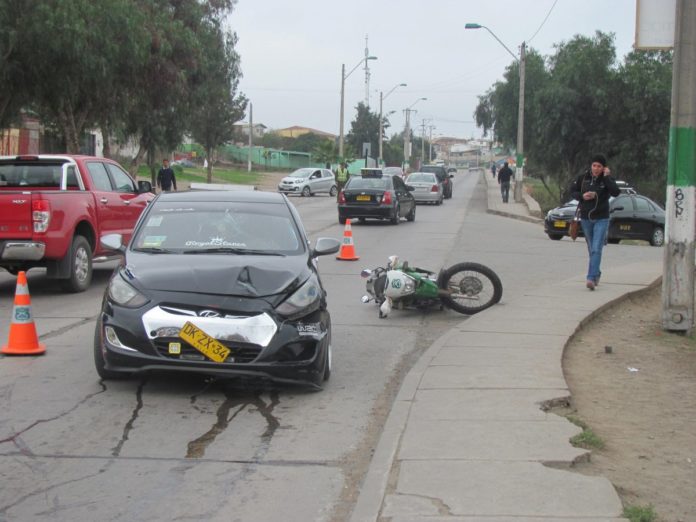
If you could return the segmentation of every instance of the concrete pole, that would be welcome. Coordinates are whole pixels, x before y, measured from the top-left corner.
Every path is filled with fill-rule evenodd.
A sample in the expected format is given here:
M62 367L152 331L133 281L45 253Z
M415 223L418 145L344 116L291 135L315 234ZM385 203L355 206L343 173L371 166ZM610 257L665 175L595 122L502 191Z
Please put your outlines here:
M696 3L690 0L676 0L676 8L670 133L669 137L666 224L667 240L664 247L664 261L662 291L662 325L665 330L678 331L690 334L693 327L694 317L694 236L696 231L694 213L695 205L696 159Z
M518 115L517 144L516 165L514 195L515 202L519 203L523 203L523 168L524 156L523 152L524 114L525 74L525 42L522 42L520 51L519 70L519 92Z
M378 168L382 166L383 158L383 97L383 93L384 92L380 91L379 119L379 133L378 137L379 145Z
M339 143L339 160L342 161L344 160L344 97L345 75L345 64L342 64L341 77L341 93L340 97L341 101L340 106Z
M248 164L248 172L251 172L252 168L252 159L251 159L253 143L253 109L251 101L249 104L249 141ZM208 159L212 162L212 157Z
M409 123L410 115L410 109L405 109L405 121L404 144L404 171L406 171L408 166L409 161L410 139L410 121Z

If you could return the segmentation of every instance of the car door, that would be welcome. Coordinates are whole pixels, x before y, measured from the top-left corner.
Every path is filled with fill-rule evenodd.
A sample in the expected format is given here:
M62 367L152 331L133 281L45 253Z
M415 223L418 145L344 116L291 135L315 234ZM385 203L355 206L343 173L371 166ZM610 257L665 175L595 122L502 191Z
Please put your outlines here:
M651 201L644 197L633 194L634 209L635 236L644 239L648 239L651 237L654 226L658 219L657 212Z
M313 193L322 192L321 188L322 186L322 171L319 169L313 172L308 179L308 183L312 192Z
M104 163L100 161L88 161L85 163L89 175L92 181L92 185L97 207L96 209L99 229L100 234L116 233L119 232L119 215L121 205L119 195L113 191L111 179Z
M131 176L115 164L105 163L120 203L119 208L114 210L118 215L118 233L122 233L124 245L129 242L135 223L150 199L148 195L139 193Z
M327 169L322 169L322 191L328 193L331 189L335 182L335 177L333 173Z
M626 239L634 237L635 222L634 217L634 210L632 196L628 195L620 195L611 202L611 207L612 211L610 215L610 223L608 237L611 239ZM620 208L622 210L616 210Z
M392 176L392 181L394 188L400 211L400 216L403 217L410 213L415 203L415 199L413 196L400 176Z

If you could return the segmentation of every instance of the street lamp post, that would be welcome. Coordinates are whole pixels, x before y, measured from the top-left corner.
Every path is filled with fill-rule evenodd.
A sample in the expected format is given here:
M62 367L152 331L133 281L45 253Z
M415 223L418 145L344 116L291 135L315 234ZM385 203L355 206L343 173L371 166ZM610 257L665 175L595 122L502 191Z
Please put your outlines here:
M488 27L475 23L466 23L464 29L485 29L509 52L518 63L519 67L519 91L518 118L516 164L514 195L515 201L519 203L523 202L522 184L523 176L523 165L524 161L523 148L524 116L525 69L525 42L522 42L520 49L520 57L516 56Z
M395 89L401 86L404 87L408 85L405 83L401 83L394 86L384 97L381 90L380 93L379 121L379 156L378 160L379 166L381 166L383 159L383 100L387 98Z
M340 111L339 140L339 156L342 162L344 158L344 103L345 81L362 63L368 60L376 60L377 56L366 56L360 60L356 66L347 74L345 74L345 64L342 64L341 83Z
M417 99L414 103L404 110L405 114L405 123L404 146L404 170L406 169L409 163L410 155L410 112L412 111L412 107L420 101L428 99L426 97L422 97Z

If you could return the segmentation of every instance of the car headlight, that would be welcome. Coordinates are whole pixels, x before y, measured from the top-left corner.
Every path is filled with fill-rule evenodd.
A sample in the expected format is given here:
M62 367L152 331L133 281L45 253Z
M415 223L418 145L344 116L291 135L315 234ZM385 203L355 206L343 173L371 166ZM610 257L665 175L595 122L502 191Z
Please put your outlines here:
M322 290L319 284L317 277L313 274L306 282L281 304L276 309L277 313L289 319L299 318L305 316L319 308L320 302L322 295Z
M142 294L124 280L121 275L117 275L110 280L108 291L109 298L117 304L129 308L137 308L147 303L148 299Z

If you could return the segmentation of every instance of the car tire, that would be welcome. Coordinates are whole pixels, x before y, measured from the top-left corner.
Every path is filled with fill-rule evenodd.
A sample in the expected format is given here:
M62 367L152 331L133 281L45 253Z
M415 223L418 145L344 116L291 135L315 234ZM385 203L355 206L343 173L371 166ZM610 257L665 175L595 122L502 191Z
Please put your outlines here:
M618 244L620 243L620 239L618 238L608 238L607 241L610 244Z
M406 217L407 221L411 222L415 221L416 215L416 207L415 202L411 210L407 215Z
M366 222L366 218L362 217L361 217L359 218L358 218L360 223L363 224Z
M330 190L329 194L331 197L335 197L337 194L338 190L336 185L333 185Z
M303 188L301 194L304 197L308 197L312 195L311 190L309 187L310 186L306 186L304 187Z
M398 205L395 207L395 211L394 214L391 218L391 224L394 225L399 225L400 219L400 208Z
M128 378L128 374L113 371L105 368L105 361L103 355L102 348L101 329L102 325L101 321L97 321L94 336L94 342L93 346L95 367L97 373L102 380L116 380Z
M547 234L550 239L555 241L560 240L563 238L563 235L553 234Z
M660 227L655 227L651 235L650 239L650 243L652 246L661 247L664 243L664 230Z
M340 216L339 214L338 220L339 224L345 224L346 222L346 217Z
M88 289L91 283L92 277L92 251L88 241L84 236L76 235L72 241L71 247L66 255L70 257L69 261L70 265L70 277L62 282L66 291L74 293L82 292Z

